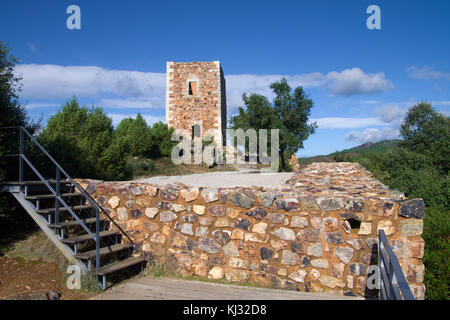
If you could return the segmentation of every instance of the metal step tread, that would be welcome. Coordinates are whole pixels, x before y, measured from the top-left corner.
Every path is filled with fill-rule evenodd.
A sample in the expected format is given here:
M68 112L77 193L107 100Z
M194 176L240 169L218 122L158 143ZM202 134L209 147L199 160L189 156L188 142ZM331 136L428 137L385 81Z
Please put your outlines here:
M0 182L1 185L44 185L44 182L41 180L35 180L33 181L6 181ZM64 179L59 181L62 184L71 184L70 180L66 179ZM50 184L54 184L56 183L56 179L48 179L50 180L45 180Z
M95 275L102 276L131 266L136 265L136 264L145 262L145 259L142 257L129 257L127 259L110 264L102 267L97 271L96 270Z
M35 200L46 199L50 199L55 198L55 195L51 194L42 194L40 195L33 195L25 196L25 199L28 200ZM82 196L82 194L80 193L75 192L73 193L63 193L59 195L64 198L67 197L73 197Z
M64 239L61 240L61 242L69 244L73 244L85 241L92 239L90 235L86 233L82 235ZM121 234L117 231L101 231L99 234L100 238L114 235L118 235Z
M76 206L69 207L73 210L71 211L93 208L93 206L91 205L78 205ZM36 211L41 214L45 214L54 213L56 209L54 208L49 208L45 209L41 209ZM68 210L64 207L64 206L60 205L59 210L59 212L64 212Z
M76 220L69 220L71 221L67 221L61 222L55 225L56 224L53 224L47 225L51 228L62 228L79 225L78 221ZM95 218L91 218L79 219L85 224L89 224L96 223L96 218L94 217ZM104 218L100 218L100 222L106 221L106 219Z
M133 243L127 243L123 244L118 244L101 248L100 249L100 254L101 256L106 255L124 250L133 247ZM81 260L88 260L96 257L96 250L90 250L92 251L88 251L76 254L75 257Z

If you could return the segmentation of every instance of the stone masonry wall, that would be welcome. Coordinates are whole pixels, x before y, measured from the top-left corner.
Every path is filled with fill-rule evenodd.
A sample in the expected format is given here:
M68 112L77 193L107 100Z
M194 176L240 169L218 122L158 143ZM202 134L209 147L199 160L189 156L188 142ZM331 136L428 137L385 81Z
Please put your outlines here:
M397 255L414 295L418 299L424 299L424 266L422 262L424 243L422 238L424 207L422 199L406 199L401 193L389 190L360 165L352 163L313 163L296 174L285 185L272 189L260 187L248 188L205 188L191 187L180 184L161 186L132 182L105 182L80 180L81 185L102 205L143 251L150 256L155 247L176 258L178 274L259 284L310 292L325 292L350 295L369 296L374 293L365 289L369 264L377 264L376 245L378 241L378 229L384 229L393 250Z
M193 125L201 125L201 137L209 130L214 130L213 136L215 141L221 145L225 143L224 136L226 121L225 79L219 61L212 62L197 62L183 63L167 62L166 101L166 122L170 127L186 130L190 139ZM191 95L189 93L189 82L195 82L195 93Z

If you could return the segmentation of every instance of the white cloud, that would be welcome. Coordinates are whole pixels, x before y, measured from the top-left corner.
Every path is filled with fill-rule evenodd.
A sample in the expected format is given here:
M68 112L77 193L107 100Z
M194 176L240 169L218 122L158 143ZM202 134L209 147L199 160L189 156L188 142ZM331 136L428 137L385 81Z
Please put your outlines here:
M37 102L35 103L30 103L24 104L25 108L28 109L42 108L46 108L59 107L60 105L53 103L41 103Z
M64 100L74 95L81 97L98 98L101 106L115 108L165 109L165 73L159 73L121 70L114 70L93 66L66 66L52 65L22 64L16 66L16 73L23 75L21 98L35 101L57 99ZM235 110L238 106L242 106L242 93L257 93L265 95L270 99L274 96L268 85L285 76L292 87L302 86L306 88L325 86L334 94L346 96L377 93L391 89L393 86L390 80L386 79L383 73L367 74L357 67L338 72L332 71L326 74L318 72L294 75L274 75L234 74L226 75L227 105L230 111Z
M119 124L122 119L131 117L132 118L136 118L137 114L133 114L113 113L108 113L108 116L112 118L113 125L116 126ZM163 116L155 116L143 114L140 115L144 118L145 122L146 120L147 125L151 125L159 121L165 123L165 117Z
M340 72L333 71L328 73L326 77L330 89L332 93L345 96L351 96L361 94L373 94L383 92L391 89L394 87L391 81L385 78L384 73L366 74L359 68L354 68L350 69L346 69Z
M382 126L387 124L375 117L363 118L347 118L331 117L329 118L322 118L310 119L311 122L317 122L320 129L349 129L362 128L370 126Z
M437 80L442 79L450 81L450 72L446 72L436 71L428 67L421 67L419 68L415 66L411 66L407 68L407 70L408 76L411 78L423 80Z
M399 130L391 127L387 127L382 129L372 128L368 128L361 132L351 131L346 135L345 140L350 141L357 141L360 143L372 142L376 142L389 139L394 139L399 137Z

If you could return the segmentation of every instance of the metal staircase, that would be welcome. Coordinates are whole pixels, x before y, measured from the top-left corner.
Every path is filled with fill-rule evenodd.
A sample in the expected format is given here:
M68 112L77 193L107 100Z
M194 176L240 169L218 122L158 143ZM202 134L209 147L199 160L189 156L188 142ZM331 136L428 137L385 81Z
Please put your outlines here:
M102 278L102 290L107 289L106 277L115 272L138 266L143 267L145 260L137 250L132 240L108 214L80 185L75 182L53 158L24 127L9 127L1 129L19 130L19 153L10 156L18 158L18 181L0 181L0 192L10 192L49 238L68 260L70 264L76 264L84 271L90 270L98 278ZM55 177L50 179L41 174L26 155L24 151L26 143L42 153L47 162L54 167ZM36 180L24 181L24 170L27 166L32 172L27 172L27 176L38 176Z

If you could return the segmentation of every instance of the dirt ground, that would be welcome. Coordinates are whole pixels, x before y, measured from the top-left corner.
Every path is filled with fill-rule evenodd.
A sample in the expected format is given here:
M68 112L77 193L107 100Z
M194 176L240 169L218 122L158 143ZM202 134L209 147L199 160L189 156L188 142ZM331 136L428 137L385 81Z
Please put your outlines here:
M66 287L62 273L56 263L45 262L41 260L35 261L29 261L19 257L14 257L2 256L0 259L0 299L17 299L17 296L33 295L33 293L44 292L52 290L57 292L61 295L59 299L66 300L77 300L88 299L95 294L82 292L78 290L71 290Z

